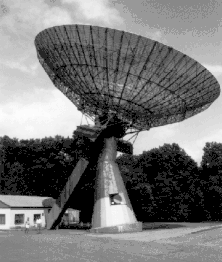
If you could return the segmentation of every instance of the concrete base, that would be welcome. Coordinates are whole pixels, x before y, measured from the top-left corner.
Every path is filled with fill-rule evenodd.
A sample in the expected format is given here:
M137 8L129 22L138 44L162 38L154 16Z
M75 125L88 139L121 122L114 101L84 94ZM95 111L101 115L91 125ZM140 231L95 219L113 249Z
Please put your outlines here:
M116 225L118 226L105 227L91 228L90 231L92 233L104 233L108 234L117 233L137 232L141 232L142 230L142 222L137 222L135 223L130 224Z

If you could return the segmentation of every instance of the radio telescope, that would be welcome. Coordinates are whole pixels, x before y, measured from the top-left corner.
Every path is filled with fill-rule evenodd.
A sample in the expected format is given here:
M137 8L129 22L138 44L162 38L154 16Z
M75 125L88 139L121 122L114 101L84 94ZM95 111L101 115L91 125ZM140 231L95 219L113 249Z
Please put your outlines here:
M117 164L115 163L118 139L123 137L130 130L137 132L164 125L182 121L207 109L218 97L220 93L220 87L214 76L198 62L184 54L170 47L153 40L134 34L113 29L87 25L64 25L45 29L36 36L35 43L39 61L54 84L63 94L67 96L82 113L95 121L95 127L79 127L79 131L86 135L84 128L95 135L95 141L92 150L92 159L79 161L57 202L51 210L51 220L49 228L55 228L69 204L74 189L83 175L85 179L92 174L87 174L86 168L90 161L98 162L98 171L96 177L96 189L91 232L115 232L138 231L142 230L141 223L137 221L124 186Z

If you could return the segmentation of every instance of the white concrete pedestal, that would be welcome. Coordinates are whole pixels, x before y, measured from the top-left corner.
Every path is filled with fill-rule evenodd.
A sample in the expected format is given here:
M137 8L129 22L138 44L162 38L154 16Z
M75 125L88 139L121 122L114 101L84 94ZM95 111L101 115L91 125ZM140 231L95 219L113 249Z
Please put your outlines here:
M105 139L105 145L102 153L99 158L95 200L93 215L92 220L92 227L91 232L104 233L114 233L121 232L138 231L142 231L142 223L138 222L136 218L133 210L126 190L117 164L115 163L117 151L116 150L116 139L113 137Z

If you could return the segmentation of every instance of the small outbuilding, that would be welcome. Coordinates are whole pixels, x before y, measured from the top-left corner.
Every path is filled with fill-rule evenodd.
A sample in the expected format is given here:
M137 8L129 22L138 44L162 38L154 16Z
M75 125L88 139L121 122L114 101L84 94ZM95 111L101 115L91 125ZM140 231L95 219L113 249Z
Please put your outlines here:
M29 219L30 225L31 227L36 225L36 220L40 217L42 221L42 225L44 228L46 224L45 215L45 209L49 209L45 207L44 207L42 203L43 200L49 198L47 197L32 196L10 195L0 195L0 230L3 229L9 229L21 227L24 227L26 221L28 217Z

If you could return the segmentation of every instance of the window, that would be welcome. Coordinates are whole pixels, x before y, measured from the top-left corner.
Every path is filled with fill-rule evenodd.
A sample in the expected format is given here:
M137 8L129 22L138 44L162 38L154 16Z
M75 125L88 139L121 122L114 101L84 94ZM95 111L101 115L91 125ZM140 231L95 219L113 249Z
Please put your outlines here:
M3 224L5 224L5 214L0 214L0 222L1 226Z
M15 214L15 225L23 224L24 222L24 214Z
M122 197L117 193L115 194L110 194L110 199L111 205L118 205L122 204Z
M39 214L34 214L34 219L33 219L35 223L37 219L41 218L41 215Z

